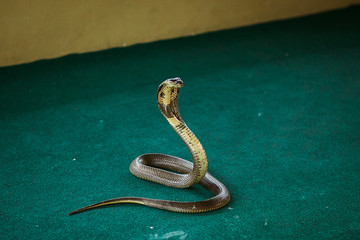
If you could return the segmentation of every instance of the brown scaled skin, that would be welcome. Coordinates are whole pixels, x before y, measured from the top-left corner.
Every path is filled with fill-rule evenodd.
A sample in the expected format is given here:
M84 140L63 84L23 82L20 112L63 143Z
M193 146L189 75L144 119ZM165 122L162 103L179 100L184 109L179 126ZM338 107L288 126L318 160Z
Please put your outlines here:
M204 212L214 210L225 206L230 200L230 194L226 187L219 181L207 172L207 159L206 154L200 142L187 126L180 116L178 105L178 98L179 90L183 85L181 78L173 78L164 81L159 87L157 93L157 100L160 110L174 130L184 142L189 150L193 159L193 163L177 157L161 154L145 154L138 157L130 164L130 171L137 177L172 187L179 188L187 188L198 183L206 189L216 195L208 200L193 202L183 202L152 199L137 197L125 197L112 199L100 202L77 210L68 214L71 215L91 209L112 204L129 203L133 203L145 205L151 207L175 212L192 213Z

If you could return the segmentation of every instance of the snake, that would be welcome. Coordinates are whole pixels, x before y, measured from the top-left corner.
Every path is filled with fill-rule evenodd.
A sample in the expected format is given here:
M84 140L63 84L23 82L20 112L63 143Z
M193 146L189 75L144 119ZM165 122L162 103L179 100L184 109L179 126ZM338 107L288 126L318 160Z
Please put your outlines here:
M186 124L180 115L178 106L179 90L183 86L183 82L179 77L168 79L161 83L157 91L157 102L160 110L171 126L185 144L190 152L193 160L192 162L175 156L155 153L143 154L134 159L130 165L130 172L138 178L150 181L171 187L178 188L188 188L198 183L207 190L211 192L216 196L202 201L186 202L144 198L140 197L126 197L116 198L99 202L79 209L69 213L70 216L87 210L109 205L116 204L131 203L144 205L150 207L169 211L185 213L196 213L212 211L223 207L230 202L230 194L226 186L214 177L208 171L208 163L205 151L199 140Z

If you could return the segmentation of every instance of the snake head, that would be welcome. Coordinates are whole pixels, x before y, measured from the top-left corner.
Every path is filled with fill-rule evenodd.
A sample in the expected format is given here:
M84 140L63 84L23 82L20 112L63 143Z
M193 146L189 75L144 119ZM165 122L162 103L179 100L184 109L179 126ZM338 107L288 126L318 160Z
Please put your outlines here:
M177 88L181 88L183 85L183 81L178 77L174 77L176 78L171 78L166 80L164 83L166 83L166 84Z

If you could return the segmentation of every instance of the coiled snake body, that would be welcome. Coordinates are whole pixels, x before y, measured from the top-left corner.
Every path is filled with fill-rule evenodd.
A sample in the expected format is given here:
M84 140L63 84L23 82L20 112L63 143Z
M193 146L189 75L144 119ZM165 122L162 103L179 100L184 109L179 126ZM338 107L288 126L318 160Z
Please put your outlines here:
M176 188L187 188L198 183L206 189L212 192L215 196L206 200L195 202L183 202L152 199L137 197L125 197L112 199L104 201L88 206L69 213L71 215L94 208L111 204L130 203L140 204L155 208L178 212L191 213L205 212L217 209L226 205L230 200L230 194L226 187L219 181L207 172L207 159L206 154L200 142L187 126L180 116L178 105L178 100L179 88L183 86L183 81L179 78L173 78L164 81L159 87L157 93L157 100L160 110L175 131L185 143L189 150L193 159L193 163L177 157L161 154L145 154L138 157L131 163L130 168L131 173L140 178ZM174 171L174 172L167 171L163 169Z

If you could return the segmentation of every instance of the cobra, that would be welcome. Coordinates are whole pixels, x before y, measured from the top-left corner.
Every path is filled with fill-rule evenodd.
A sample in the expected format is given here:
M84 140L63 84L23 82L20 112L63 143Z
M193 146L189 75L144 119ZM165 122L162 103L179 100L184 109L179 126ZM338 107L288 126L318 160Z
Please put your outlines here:
M145 154L138 157L131 163L130 168L131 173L139 178L176 188L187 188L198 183L206 189L214 194L214 197L202 201L192 202L184 202L153 199L138 197L124 197L107 200L88 206L79 209L68 214L71 215L76 214L90 209L113 204L132 203L145 205L151 207L170 211L188 213L196 213L209 211L221 208L227 204L230 200L230 194L226 186L207 172L208 166L207 157L202 145L198 139L187 126L181 117L179 112L178 103L179 90L183 85L181 78L171 78L160 84L157 93L157 100L160 110L171 126L187 146L192 156L193 162L182 159L178 157L162 154Z

